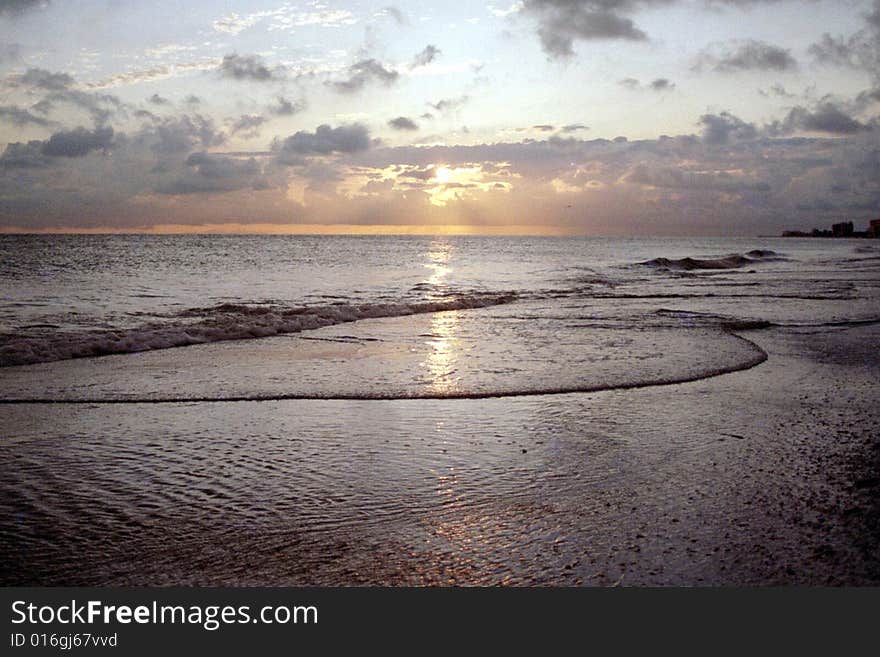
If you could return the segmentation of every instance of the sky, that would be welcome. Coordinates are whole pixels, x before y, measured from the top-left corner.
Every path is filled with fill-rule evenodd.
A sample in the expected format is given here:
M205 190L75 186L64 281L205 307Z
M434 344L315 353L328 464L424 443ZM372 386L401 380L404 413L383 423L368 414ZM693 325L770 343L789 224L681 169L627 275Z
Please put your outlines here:
M351 2L52 0L0 0L0 232L486 233L600 235L772 235L853 220L858 228L880 215L880 0L539 0Z

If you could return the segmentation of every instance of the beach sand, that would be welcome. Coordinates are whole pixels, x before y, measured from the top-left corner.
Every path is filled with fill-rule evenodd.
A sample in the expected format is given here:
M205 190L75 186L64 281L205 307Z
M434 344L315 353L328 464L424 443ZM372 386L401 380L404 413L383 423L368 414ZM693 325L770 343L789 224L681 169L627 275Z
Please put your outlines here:
M867 324L830 330L773 328L739 333L768 352L769 359L755 368L694 382L632 390L480 400L314 401L105 405L27 404L2 407L3 459L0 554L4 585L274 585L379 584L402 585L880 585L880 409L878 403L880 324Z

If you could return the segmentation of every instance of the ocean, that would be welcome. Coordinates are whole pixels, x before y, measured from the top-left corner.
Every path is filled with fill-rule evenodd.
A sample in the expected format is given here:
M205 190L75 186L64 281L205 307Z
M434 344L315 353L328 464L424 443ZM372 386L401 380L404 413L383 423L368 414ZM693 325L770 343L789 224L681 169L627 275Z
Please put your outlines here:
M680 503L660 479L707 458L707 435L741 435L735 423L748 421L750 400L732 408L732 394L708 394L735 373L767 371L768 349L760 335L786 336L787 343L880 322L880 245L870 240L742 238L718 239L359 236L52 236L0 235L0 404L3 460L0 545L4 583L83 584L614 583L628 571L616 556L662 508ZM721 573L704 564L699 576L640 567L640 583L723 581ZM688 382L704 386L700 397L676 392Z

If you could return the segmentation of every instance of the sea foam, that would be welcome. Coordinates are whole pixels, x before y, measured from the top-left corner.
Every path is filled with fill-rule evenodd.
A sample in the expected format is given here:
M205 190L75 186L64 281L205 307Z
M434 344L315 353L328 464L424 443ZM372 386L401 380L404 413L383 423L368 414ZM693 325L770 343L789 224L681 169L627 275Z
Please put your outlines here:
M0 367L23 365L79 358L139 352L230 340L245 340L300 332L364 319L390 317L454 310L474 309L509 303L517 298L514 293L473 293L436 301L404 303L341 304L302 307L260 306L227 303L182 311L167 322L150 324L132 329L72 332L50 332L36 336L20 337L8 336L0 347Z

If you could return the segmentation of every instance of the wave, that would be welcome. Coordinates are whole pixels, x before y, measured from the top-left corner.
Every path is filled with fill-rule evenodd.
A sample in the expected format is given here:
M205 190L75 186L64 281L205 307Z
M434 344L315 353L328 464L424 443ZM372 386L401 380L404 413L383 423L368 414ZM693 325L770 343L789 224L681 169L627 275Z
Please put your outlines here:
M697 270L723 270L740 268L756 264L761 262L785 260L784 256L771 250L754 249L744 254L731 254L723 256L707 258L699 258L687 257L679 259L672 259L661 257L637 264L659 269L692 271Z
M499 293L473 293L442 300L410 303L336 304L304 307L262 306L227 303L198 308L191 308L178 313L167 323L151 324L131 329L52 333L26 337L6 336L0 339L0 367L23 365L116 354L133 353L223 341L253 339L301 332L364 319L394 317L454 310L474 309L510 303L518 297L512 292Z
M98 396L92 397L0 397L0 405L55 404L91 405L96 404L179 404L204 403L261 402L302 400L342 400L365 401L485 399L587 393L677 385L716 377L753 368L765 362L768 358L767 352L754 342L730 332L731 337L739 341L747 350L742 357L734 362L676 375L663 375L631 380L580 385L537 386L506 389L436 392L414 392L410 393L376 392L311 394L307 393L274 393L266 394L117 397Z

